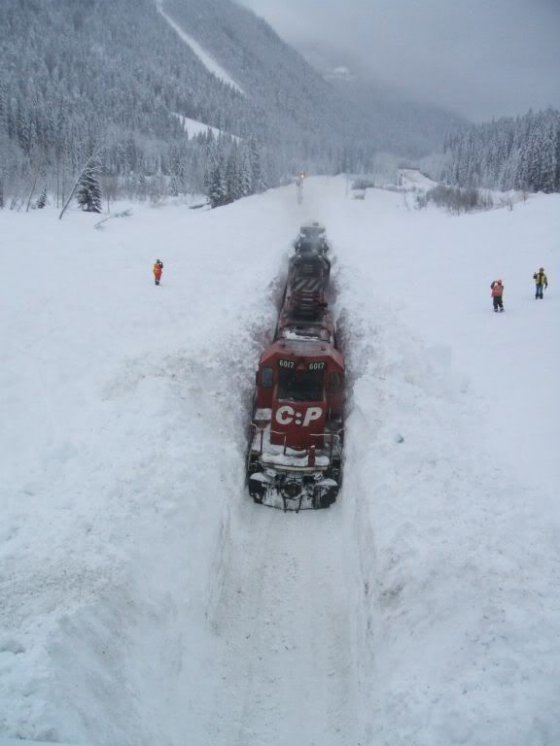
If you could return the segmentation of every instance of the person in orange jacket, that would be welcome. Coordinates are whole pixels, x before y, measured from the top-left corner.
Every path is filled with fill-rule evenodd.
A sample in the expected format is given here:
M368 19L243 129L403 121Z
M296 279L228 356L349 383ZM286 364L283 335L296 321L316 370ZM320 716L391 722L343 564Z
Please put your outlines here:
M155 280L155 285L159 285L161 279L162 273L164 266L160 259L157 259L153 267L153 272Z
M493 310L496 312L501 311L502 313L504 309L503 304L503 296L504 286L502 281L503 280L499 279L492 282L490 286L491 290L491 295L493 302Z

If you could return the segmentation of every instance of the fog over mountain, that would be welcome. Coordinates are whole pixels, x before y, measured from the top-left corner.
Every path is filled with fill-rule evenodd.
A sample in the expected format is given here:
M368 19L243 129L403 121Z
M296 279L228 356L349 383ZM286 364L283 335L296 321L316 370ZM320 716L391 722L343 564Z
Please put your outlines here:
M355 108L361 112L368 122L375 142L380 144L380 150L419 157L440 149L441 135L464 129L467 119L441 107L422 101L398 88L376 80L367 67L352 52L342 51L325 41L302 42L299 47L304 57L342 96L350 101ZM401 147L403 139L407 143L406 148Z
M560 4L555 0L471 0L467 2L396 0L354 0L350 3L339 0L283 0L238 0L269 21L284 39L302 50L319 41L327 43L341 54L352 53L375 80L420 101L432 103L476 121L488 120L494 117L524 114L531 108L560 107L560 54L558 42L560 35Z

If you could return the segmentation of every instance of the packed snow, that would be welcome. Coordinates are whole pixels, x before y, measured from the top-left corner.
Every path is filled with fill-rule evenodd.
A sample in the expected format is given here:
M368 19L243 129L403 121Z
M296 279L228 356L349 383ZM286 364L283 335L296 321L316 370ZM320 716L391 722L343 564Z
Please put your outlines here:
M23 213L0 211L3 263L8 273L1 299L0 382L2 484L0 646L0 737L108 746L367 746L557 746L560 740L559 464L559 319L560 195L535 195L511 208L455 217L433 208L415 210L410 195L372 188L364 201L350 199L344 178L306 178L300 205L294 184L214 210L190 210L185 206L128 205L131 215L99 224L99 216L69 210L61 221L54 207ZM270 338L292 241L308 219L324 222L332 249L337 314L349 372L345 478L338 502L328 510L288 514L252 504L243 484L248 420L257 359ZM505 285L504 314L492 313L489 283L500 276ZM543 300L535 300L532 273L544 265L550 284ZM150 268L157 257L165 263L161 286L155 287Z

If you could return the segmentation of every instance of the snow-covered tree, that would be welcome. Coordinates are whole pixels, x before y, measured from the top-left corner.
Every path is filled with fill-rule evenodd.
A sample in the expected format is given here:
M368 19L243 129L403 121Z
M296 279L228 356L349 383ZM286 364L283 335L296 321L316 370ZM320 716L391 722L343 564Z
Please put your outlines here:
M265 188L262 169L260 150L255 137L251 137L249 141L249 158L251 173L251 193L257 193L262 192Z
M560 112L550 109L537 113L529 112L523 117L500 119L487 124L476 125L450 139L446 145L448 159L444 174L448 183L462 187L482 187L552 192L560 190Z
M223 154L219 153L215 159L212 167L209 173L208 198L213 208L226 204L230 201L227 195L227 190L225 178L225 162Z
M47 188L48 187L44 186L37 201L35 205L37 209L42 209L46 206L47 202Z
M229 202L234 201L244 196L241 181L241 168L239 151L238 147L234 144L230 151L227 160L225 172L225 179L227 198Z
M100 213L102 209L100 181L99 183L100 163L94 158L88 160L79 180L76 196L79 205L86 211Z

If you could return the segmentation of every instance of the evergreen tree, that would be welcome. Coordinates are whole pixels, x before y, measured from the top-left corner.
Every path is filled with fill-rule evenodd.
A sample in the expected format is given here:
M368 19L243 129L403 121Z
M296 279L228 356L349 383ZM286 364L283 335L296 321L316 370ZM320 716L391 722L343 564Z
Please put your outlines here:
M240 171L239 175L240 183L240 196L244 197L252 194L252 177L250 157L249 153L246 147L241 148L240 165Z
M76 199L83 210L97 213L101 213L101 191L99 181L100 164L96 159L89 159L78 182L78 188L76 194Z
M42 209L46 206L47 200L47 189L45 185L36 203L36 208L41 209Z
M210 180L208 192L208 198L212 208L224 205L228 202L227 191L225 181L225 171L223 155L221 153L216 159L213 167L210 172Z
M557 141L560 134L560 126L555 126L554 121L544 121L543 128L540 141L541 153L539 175L539 189L546 193L551 193L555 191L559 191L559 186L557 182L557 175L559 167L557 156Z
M252 136L249 140L249 156L251 171L251 193L259 193L265 190L262 171L261 157L259 148L255 138Z
M240 166L239 161L238 148L234 145L231 150L228 157L225 172L226 196L227 201L231 202L236 200L243 196L242 192L240 176Z
M514 189L549 192L560 191L560 112L551 109L536 114L531 111L524 116L515 119L505 118L486 124L475 126L449 140L445 148L449 158L444 177L448 183L462 187L474 187L481 186L489 188Z

